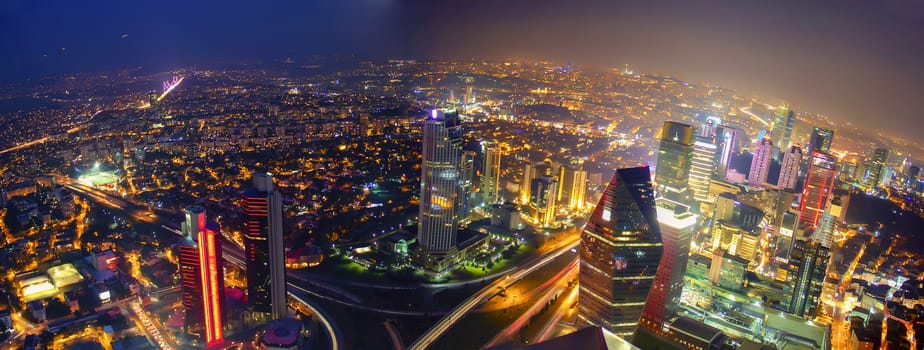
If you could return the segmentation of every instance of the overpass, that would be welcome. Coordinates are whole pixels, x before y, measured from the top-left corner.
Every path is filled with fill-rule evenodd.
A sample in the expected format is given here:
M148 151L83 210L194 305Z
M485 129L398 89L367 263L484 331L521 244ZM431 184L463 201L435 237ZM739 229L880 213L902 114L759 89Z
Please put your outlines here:
M564 254L577 247L581 241L576 240L562 247L524 263L519 264L517 269L505 277L495 280L464 301L430 328L408 348L412 350L421 350L429 348L457 322L474 309L495 295L499 289L504 289L524 278Z

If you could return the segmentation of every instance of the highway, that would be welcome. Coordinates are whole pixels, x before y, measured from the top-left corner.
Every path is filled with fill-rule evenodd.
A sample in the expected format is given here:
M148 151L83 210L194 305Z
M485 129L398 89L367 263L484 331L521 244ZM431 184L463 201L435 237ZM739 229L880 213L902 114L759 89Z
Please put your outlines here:
M568 282L577 276L579 268L577 257L573 261L561 271L542 285L536 288L536 290L541 290L542 294L538 296L529 308L507 327L490 340L484 347L490 347L497 346L509 341L517 341L516 336L529 322L535 315L539 314L548 302L560 295L561 292L568 288ZM546 324L544 328L551 328L554 324ZM532 300L533 298L523 298Z
M740 110L743 113L747 115L752 119L761 123L768 128L771 124L769 123L759 116L758 116L750 111L750 107L741 107Z
M506 277L495 280L461 303L454 309L438 321L434 326L429 329L408 348L414 350L418 349L422 350L428 348L442 336L449 329L457 322L467 314L480 305L495 295L499 289L503 289L531 274L572 249L575 249L579 244L579 240L574 240L573 242L551 252L519 265L520 268L509 274Z

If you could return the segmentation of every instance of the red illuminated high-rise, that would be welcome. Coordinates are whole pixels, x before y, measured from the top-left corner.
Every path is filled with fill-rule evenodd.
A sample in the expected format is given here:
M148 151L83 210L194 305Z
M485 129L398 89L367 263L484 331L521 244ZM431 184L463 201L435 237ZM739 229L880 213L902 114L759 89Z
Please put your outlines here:
M223 339L222 327L223 323L224 287L221 245L219 239L220 226L216 223L206 221L205 209L201 206L195 205L184 209L185 220L182 224L182 230L186 237L177 246L183 294L183 303L186 314L185 326L187 331L198 330L203 341L209 346L221 343Z
M810 161L809 169L801 197L799 206L800 216L800 225L807 225L814 229L822 216L828 202L831 198L831 194L836 178L836 158L829 154L818 151L812 151Z

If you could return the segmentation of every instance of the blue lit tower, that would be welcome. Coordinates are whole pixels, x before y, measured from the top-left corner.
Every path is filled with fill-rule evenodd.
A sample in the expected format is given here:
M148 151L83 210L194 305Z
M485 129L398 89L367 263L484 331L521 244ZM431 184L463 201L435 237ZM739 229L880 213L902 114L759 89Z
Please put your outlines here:
M423 148L418 233L418 243L421 250L428 255L439 255L448 253L456 246L458 225L461 219L460 214L467 196L462 190L463 173L462 164L463 152L462 129L458 113L454 110L443 111L435 108L424 123L422 144Z
M578 319L580 324L601 326L621 336L631 336L639 322L663 253L663 249L657 218L649 167L617 169L592 213L581 235L579 285Z

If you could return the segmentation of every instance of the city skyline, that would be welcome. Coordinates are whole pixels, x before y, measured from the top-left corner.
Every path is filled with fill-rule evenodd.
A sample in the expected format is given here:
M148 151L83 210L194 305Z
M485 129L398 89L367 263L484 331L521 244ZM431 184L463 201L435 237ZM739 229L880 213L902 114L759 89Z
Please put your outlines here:
M913 91L924 89L924 74L915 63L924 59L924 43L916 39L924 24L924 4L911 0L877 2L787 1L771 3L723 1L705 4L666 0L641 3L586 1L573 5L543 0L524 13L518 10L528 5L520 1L498 4L487 1L459 4L435 4L427 2L357 0L333 3L285 3L275 7L258 6L240 1L216 9L205 3L174 12L181 3L107 4L8 2L0 10L3 36L0 47L9 59L0 80L11 82L59 73L106 70L144 66L158 70L215 62L262 60L279 63L290 56L300 60L311 55L337 53L375 58L450 58L551 60L602 69L620 68L626 63L640 70L680 77L698 82L710 81L748 93L763 95L773 104L788 100L797 110L817 112L858 126L883 128L911 140L916 135L902 126L919 119ZM480 26L467 30L441 27L438 17L451 15L480 18ZM245 21L262 18L249 26L227 26L222 18ZM86 35L76 36L61 28L82 28ZM646 25L651 22L662 24L655 30ZM367 28L375 28L375 35L367 35ZM364 23L356 28L347 23Z
M924 4L918 0L872 2L732 2L528 1L437 3L414 0L349 0L337 2L112 3L79 4L13 0L0 4L0 50L7 58L0 70L0 267L0 349L178 349L237 350L302 349L688 349L692 350L917 349L924 336L924 173L916 98L924 88L924 72L913 58L924 60L924 49L914 29L924 29Z

